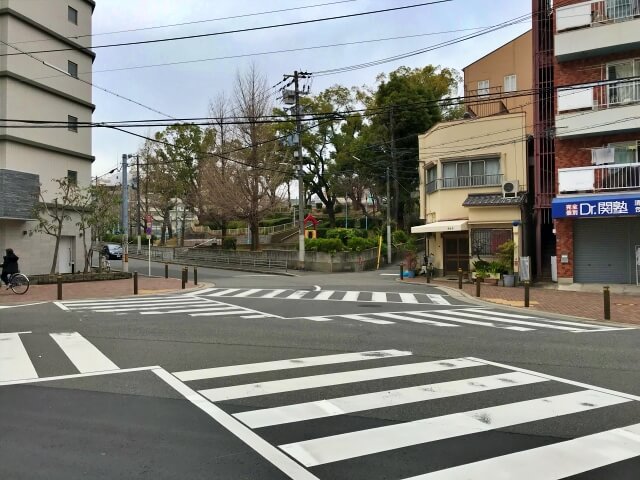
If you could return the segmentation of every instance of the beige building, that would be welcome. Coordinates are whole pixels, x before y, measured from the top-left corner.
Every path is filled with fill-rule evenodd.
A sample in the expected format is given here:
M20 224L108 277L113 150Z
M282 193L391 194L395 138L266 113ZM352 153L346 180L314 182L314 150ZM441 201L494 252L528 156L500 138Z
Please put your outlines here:
M86 49L91 46L91 36L92 26L93 0L0 0L0 119L39 120L61 122L63 128L20 128L26 124L17 122L0 122L0 249L13 248L20 257L21 270L27 274L48 272L53 258L54 238L34 232L33 210L35 193L40 185L46 201L51 202L58 192L53 179L67 177L82 187L89 186L92 160L91 129L78 126L78 122L90 122L95 107L92 103L91 84L80 81L78 77L91 82L92 63L96 54ZM82 247L75 217L65 223L59 253L58 272L68 272L76 262L81 269ZM32 57L19 51L62 50L55 52L34 53Z
M526 130L530 135L533 131L533 96L523 93L530 92L533 87L532 31L530 30L469 65L463 69L464 77L464 89L465 97L473 97L467 104L467 110L473 117L484 117L503 113L526 112Z
M420 160L420 203L421 217L427 220L425 225L413 227L412 233L428 233L428 252L434 256L434 267L443 275L453 274L461 267L466 273L472 266L471 258L475 252L484 260L492 260L500 244L513 239L521 251L522 243L521 228L526 218L523 214L527 181L527 151L525 114L521 112L486 118L440 123L419 138ZM502 191L508 184L514 187L512 191Z

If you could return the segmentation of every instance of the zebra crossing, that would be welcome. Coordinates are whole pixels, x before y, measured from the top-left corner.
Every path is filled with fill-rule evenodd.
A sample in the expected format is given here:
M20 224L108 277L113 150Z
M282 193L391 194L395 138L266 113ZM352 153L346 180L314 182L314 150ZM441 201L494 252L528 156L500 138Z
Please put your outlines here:
M100 372L115 372L120 370L118 366L107 357L92 343L78 332L57 332L46 334L33 334L29 331L22 332L0 333L0 386L34 380L40 378L35 364L38 358L47 363L47 367L51 369L51 362L47 361L50 356L57 356L61 351L73 367L66 369L63 365L58 373L59 376ZM38 337L38 347L27 348L27 344L31 337Z
M273 318L280 318L279 316L239 306L189 294L167 296L139 297L114 299L54 302L62 309L69 311L90 311L98 313L124 314L131 313L138 313L142 315L151 316L167 314L186 314L192 317L205 317L236 316L246 319Z
M472 357L417 361L409 351L385 350L318 356L175 372L162 377L191 401L294 479L347 478L395 478L407 480L499 479L556 480L599 469L600 478L621 478L605 469L640 455L640 397ZM536 447L524 441L523 424L535 431L540 424L549 431L542 441L535 432ZM594 432L589 423L604 416L614 419L614 429L606 426ZM507 444L493 440L506 429L515 429L519 434ZM571 438L556 432L565 424L573 427ZM394 421L373 421L379 413L381 419L401 417ZM344 395L344 386L351 386L355 394ZM401 418L407 407L413 412L408 419ZM345 370L351 362L358 362L357 369ZM480 455L472 445L483 445ZM318 374L317 368L327 368L328 372ZM407 463L410 458L419 459L413 464ZM195 390L187 385L197 381Z
M318 291L312 290L241 288L207 288L202 290L194 292L193 295L210 298L246 298L292 300L305 300L341 302L376 303L428 304L433 305L451 305L444 295L436 294L383 292L377 291L364 291L322 290Z
M476 307L456 309L415 311L380 312L361 314L348 314L300 317L306 320L316 322L347 321L371 323L381 325L389 325L406 322L438 327L452 328L466 326L486 327L521 332L530 332L538 330L547 330L559 332L580 333L615 331L631 329L614 327L592 323L555 320Z

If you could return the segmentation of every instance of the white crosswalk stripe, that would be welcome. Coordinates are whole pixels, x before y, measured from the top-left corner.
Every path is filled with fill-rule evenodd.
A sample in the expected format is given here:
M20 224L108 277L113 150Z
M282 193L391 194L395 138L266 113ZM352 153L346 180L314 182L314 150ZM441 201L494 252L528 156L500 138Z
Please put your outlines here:
M137 313L147 316L156 316L170 314L174 315L183 314L193 317L236 316L245 319L277 318L279 316L227 303L211 298L237 292L240 298L255 295L260 295L261 289L250 289L246 290L234 289L220 289L210 288L195 292L206 296L202 297L189 293L179 295L144 297L82 301L56 302L58 306L67 311L91 311L99 313ZM279 290L280 294L287 290ZM269 291L266 295L273 293Z
M212 288L197 294L208 297L251 298L298 300L333 301L372 303L400 303L423 304L451 305L444 295L434 294L410 293L378 292L350 290L343 291L335 290L323 290L319 291L284 289L266 289Z
M604 332L612 330L609 326L592 323L564 322L539 317L515 314L474 307L473 308L383 312L364 314L345 314L302 317L307 320L324 322L346 320L380 324L415 323L438 327L457 327L467 325L494 328L520 332L532 332L538 330L547 330L574 333Z
M275 447L309 469L332 463L334 472L341 472L342 462L346 465L342 477L353 471L355 459L366 469L368 459L395 452L394 459L403 459L402 449L419 447L425 450L425 472L404 480L504 479L519 478L525 480L559 480L640 456L640 423L584 435L529 449L525 442L523 450L502 454L500 444L492 445L470 463L461 462L455 454L448 459L449 466L436 462L437 470L428 469L429 461L428 448L443 440L468 442L472 435L480 443L490 431L531 424L532 431L537 432L535 424L552 418L554 423L571 420L578 414L602 418L601 409L614 409L633 402L640 405L638 397L475 358L459 358L411 363L410 352L388 351L338 354L178 372L173 375L184 382L249 375L254 379L264 373L315 367L337 369L340 364L370 360L372 367L251 383L236 380L232 385L197 391L213 403L260 396L269 398L253 400L250 407L235 413L224 413L265 439L271 438ZM382 426L363 428L349 427L350 422L339 422L339 416L379 410L403 412L404 406L413 404L423 405L424 418L383 422ZM409 385L401 388L386 389L378 384L368 386L370 392L332 398L322 390L341 385L392 379L397 387L399 380ZM446 410L443 415L430 415L429 402L463 396L470 400L477 395L484 395L483 408ZM405 357L402 364L374 366L393 357ZM507 389L521 392L511 403L505 403ZM336 418L332 425L342 425L338 433L331 434L331 427L322 424ZM477 373L490 366L503 369L500 373ZM292 404L291 395L298 394L307 401ZM424 379L439 374L438 381L424 383ZM311 396L319 399L308 401L306 391L317 389ZM285 438L299 441L276 442L286 432ZM458 378L443 381L441 375L453 375ZM291 425L311 421L304 428ZM267 408L258 408L262 401L269 404ZM613 478L605 471L600 478ZM536 384L545 384L544 389L536 388ZM491 448L497 448L496 455L491 455ZM396 418L385 413L381 418ZM388 464L378 459L376 465ZM567 386L575 390L567 393Z
M34 358L42 356L42 347L48 352L55 350L61 350L75 368L73 371L60 371L60 375L68 375L82 373L114 371L121 369L113 362L92 343L78 332L56 332L46 335L47 340L41 341L38 351L32 352L25 346L24 339L35 335L30 332L17 332L15 333L0 333L0 386L21 383L26 380L34 380L40 378L33 362ZM41 337L45 334L37 334Z

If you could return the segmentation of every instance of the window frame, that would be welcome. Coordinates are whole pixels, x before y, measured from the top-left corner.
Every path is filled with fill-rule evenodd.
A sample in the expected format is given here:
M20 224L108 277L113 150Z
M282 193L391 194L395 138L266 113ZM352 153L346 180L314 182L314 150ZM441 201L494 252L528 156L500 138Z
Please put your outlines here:
M480 95L489 95L490 91L490 80L486 79L488 80L481 80L477 82L477 94ZM484 85L486 84L486 86L481 86L481 84Z
M503 243L507 241L513 241L513 230L508 228L476 228L471 229L470 240L473 255L488 256L494 257L497 256L497 248ZM478 253L476 246L480 240L482 249ZM485 238L478 240L478 235L481 235Z
M635 150L635 162L631 163L640 163L640 140L633 141L619 142L610 143L606 146L619 150L625 149L628 150ZM629 163L623 163L615 162L615 154L614 157L614 165L629 165Z
M68 5L68 22L73 24L77 26L78 24L78 10Z
M70 60L68 60L67 72L74 78L78 78L78 72L79 72L78 68L78 64ZM75 74L73 71L71 70L75 70Z
M517 74L511 74L509 75L505 75L504 78L503 88L503 92L513 92L517 91ZM511 81L511 80L513 81L513 85L511 86L507 84Z
M67 173L67 179L70 185L78 185L78 172L73 170L68 170Z
M68 115L68 131L75 132L73 133L78 133L78 118L72 115Z
M500 156L491 156L489 157L471 158L463 160L454 160L443 162L442 177L442 188L448 189L453 188L458 188L482 186L491 186L500 185L501 173ZM487 174L487 161L497 162L498 169L497 173ZM483 175L473 175L473 164L477 166L481 161L483 165ZM445 165L452 165L455 172L455 177L445 177ZM458 175L460 167L464 167L464 163L470 175ZM488 181L489 177L495 177L495 181Z

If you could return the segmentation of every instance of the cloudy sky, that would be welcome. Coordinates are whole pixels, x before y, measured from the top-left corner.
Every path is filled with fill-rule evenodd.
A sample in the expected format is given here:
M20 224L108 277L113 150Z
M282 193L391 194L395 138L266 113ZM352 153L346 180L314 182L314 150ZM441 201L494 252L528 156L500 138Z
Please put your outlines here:
M453 0L448 2L393 12L302 25L152 44L98 49L94 69L93 83L147 106L150 110L94 88L93 100L97 107L93 121L168 119L152 110L159 111L174 118L202 117L207 115L209 102L220 92L231 90L234 76L253 62L265 74L270 85L279 82L284 74L298 69L313 72L376 60L423 48L472 33L471 29L491 26L530 13L530 0ZM426 0L356 0L337 2L329 0L99 0L93 16L94 45L202 34L327 17L421 3ZM403 65L417 67L431 64L460 69L531 27L528 21L480 37L401 60L350 72L316 78L311 82L312 94L337 83L349 86L375 83L375 76ZM123 153L135 153L143 140L119 132L96 129L93 135L94 175L101 175L116 166ZM383 39L411 35L407 38L279 53L265 52ZM232 18L223 18L292 8L297 10ZM148 128L133 130L144 135L150 132ZM187 25L156 28L180 23L191 23ZM157 65L176 62L190 62L171 65ZM298 8L320 4L325 5L309 8Z

